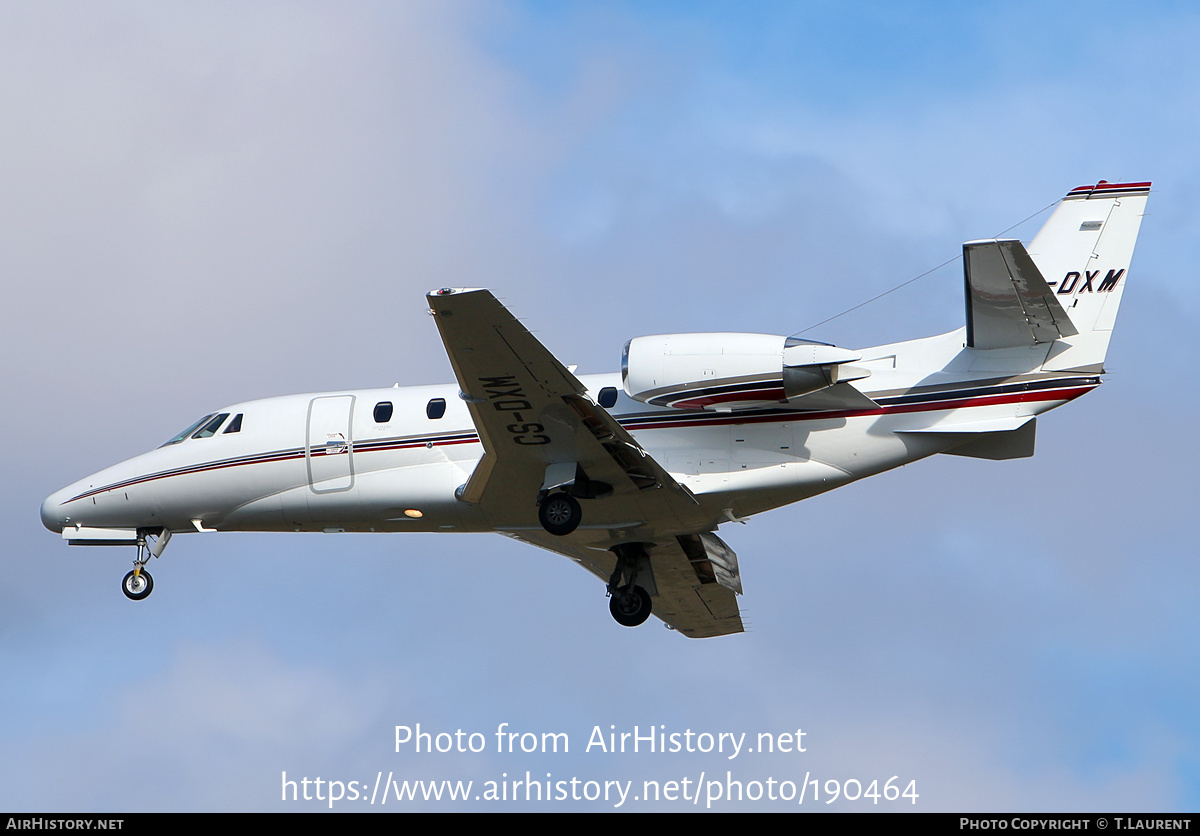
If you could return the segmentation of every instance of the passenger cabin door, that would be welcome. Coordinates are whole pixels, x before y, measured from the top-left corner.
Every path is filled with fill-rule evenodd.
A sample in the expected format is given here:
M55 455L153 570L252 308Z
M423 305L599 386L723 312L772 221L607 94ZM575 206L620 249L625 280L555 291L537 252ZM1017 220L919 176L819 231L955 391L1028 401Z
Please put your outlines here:
M310 486L314 493L325 493L349 490L353 485L354 478L353 463L353 442L351 436L351 426L354 398L351 394L313 398L309 407L307 425L307 441L305 454Z

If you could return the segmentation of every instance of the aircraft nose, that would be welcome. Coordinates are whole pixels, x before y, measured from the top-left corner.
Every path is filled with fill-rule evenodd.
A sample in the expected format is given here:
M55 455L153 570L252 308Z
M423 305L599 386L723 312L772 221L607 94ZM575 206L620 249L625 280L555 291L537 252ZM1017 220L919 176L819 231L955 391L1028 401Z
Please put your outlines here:
M52 494L43 501L41 508L41 519L44 526L49 530L56 533L61 533L68 515L66 509L63 504L68 497L68 489L63 489Z

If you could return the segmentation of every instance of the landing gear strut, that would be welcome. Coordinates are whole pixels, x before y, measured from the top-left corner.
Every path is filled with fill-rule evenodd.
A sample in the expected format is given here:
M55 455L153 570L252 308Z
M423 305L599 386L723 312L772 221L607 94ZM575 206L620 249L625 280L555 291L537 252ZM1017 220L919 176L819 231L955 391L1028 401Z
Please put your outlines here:
M642 545L637 543L619 546L612 549L617 558L616 566L607 587L610 598L610 614L620 625L628 627L637 627L644 623L652 613L652 602L650 594L641 586L637 584L639 570L643 564L648 565L648 558Z

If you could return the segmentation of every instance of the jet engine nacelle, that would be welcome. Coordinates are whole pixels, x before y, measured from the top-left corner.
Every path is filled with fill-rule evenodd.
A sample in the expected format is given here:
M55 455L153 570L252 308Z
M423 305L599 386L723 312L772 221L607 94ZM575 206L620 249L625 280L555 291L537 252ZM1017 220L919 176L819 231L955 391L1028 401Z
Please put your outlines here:
M860 354L823 343L774 335L738 333L697 333L638 337L626 343L622 366L623 387L630 397L648 404L685 409L707 409L714 410L776 405L788 402L843 381L866 377L870 372L843 365L860 359Z

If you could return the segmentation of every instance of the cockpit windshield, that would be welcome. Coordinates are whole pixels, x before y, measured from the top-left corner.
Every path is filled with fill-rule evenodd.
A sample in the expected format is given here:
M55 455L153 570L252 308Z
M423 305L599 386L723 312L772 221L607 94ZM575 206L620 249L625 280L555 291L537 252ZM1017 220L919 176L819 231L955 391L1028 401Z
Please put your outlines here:
M189 427L173 437L161 446L164 447L179 443L190 436L216 415L210 413L188 426Z
M192 435L192 438L207 438L215 435L221 426L228 417L230 413L222 413L217 415L210 421Z

